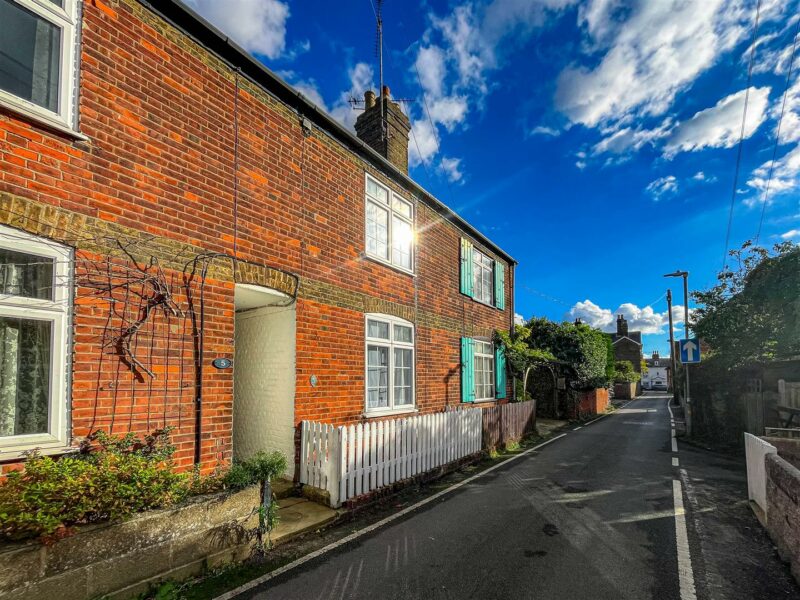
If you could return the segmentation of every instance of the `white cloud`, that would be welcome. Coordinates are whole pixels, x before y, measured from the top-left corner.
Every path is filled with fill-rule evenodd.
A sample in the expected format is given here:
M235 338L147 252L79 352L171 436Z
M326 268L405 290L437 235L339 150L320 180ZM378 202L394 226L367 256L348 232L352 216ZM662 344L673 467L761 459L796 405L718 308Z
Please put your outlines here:
M437 97L442 95L445 77L446 76L445 55L444 51L438 46L433 45L426 47L420 47L417 56L415 65L420 77L420 82L424 90L428 93Z
M678 192L678 183L676 177L672 175L668 176L661 177L651 182L647 185L646 190L652 196L655 201L659 201L665 194L673 194Z
M601 307L588 299L584 301L575 303L566 314L564 318L571 321L578 318L589 325L606 332L612 333L616 331L616 315L622 314L628 322L629 331L639 331L643 334L653 334L668 333L669 316L667 311L657 312L650 306L640 307L633 303L623 303L614 311ZM674 325L684 323L683 305L673 305L672 309Z
M800 141L800 78L798 78L786 93L786 103L780 130L780 142L784 143ZM783 97L781 96L773 106L770 112L770 117L776 121L776 129L779 118L783 109Z
M781 234L780 233L780 237L785 240L793 239L796 238L800 238L800 229L793 229Z
M750 188L760 191L765 191L769 179L769 188L770 194L767 198L767 205L771 204L776 196L793 189L800 183L800 143L783 156L775 161L771 181L769 175L771 161L767 161L753 171L747 183ZM762 198L751 198L745 201L748 206L761 205Z
M560 131L556 129L550 127L544 126L536 126L531 130L530 135L541 135L553 137L560 135Z
M638 150L646 144L652 144L668 135L672 126L672 119L666 118L661 124L653 129L649 129L625 127L615 130L610 133L593 147L593 154L610 153L617 154L621 154L631 151Z
M329 111L332 116L350 130L354 131L355 122L360 113L359 111L353 109L349 102L350 97L362 100L365 90L375 89L374 78L374 74L372 66L364 62L359 62L348 70L348 75L350 82L350 88L342 92L334 105Z
M461 158L455 158L443 157L440 162L439 169L450 182L460 182L463 177L463 173L460 169L461 163Z
M441 124L450 132L459 124L465 121L468 110L467 101L465 97L461 96L446 96L448 97L435 98L429 103L428 108L431 118L435 124Z
M671 157L682 151L694 151L712 147L731 147L738 143L742 128L742 117L747 90L741 90L718 101L716 105L698 112L692 118L677 125L672 132L664 148L664 156ZM766 119L770 91L769 87L750 87L744 131L744 137L749 138Z
M752 17L751 10L744 10L741 0L705 0L701 2L689 2L682 0L643 1L625 9L613 0L595 0L579 11L579 23L585 27L589 40L589 55L601 48L606 51L598 65L592 67L576 63L563 70L558 79L555 99L557 108L573 122L592 127L605 124L623 122L634 117L662 115L670 108L677 94L690 86L699 75L714 65L721 54L729 50L745 35Z
M409 147L409 162L411 166L416 166L423 163L428 163L436 153L438 148L437 134L427 117L411 121L411 131Z
M534 30L545 23L548 15L573 4L578 0L493 0L486 2L464 0L445 15L428 14L429 27L422 35L415 59L414 67L424 94L424 102L418 103L419 107L412 110L412 126L419 148L411 140L410 160L411 166L430 161L437 151L435 141L440 127L450 133L466 123L471 110L483 107L485 98L491 88L488 82L488 74L501 66L501 47L508 42L518 43L528 38ZM424 123L429 116L431 123ZM552 130L551 135L558 133Z
M317 86L316 82L312 79L308 80L303 80L292 83L292 86L309 100L324 110L328 111L324 100Z
M263 55L271 59L276 58L282 54L285 48L286 22L290 14L288 4L277 0L229 0L222 2L215 0L187 0L187 4L225 33L250 53Z
M524 325L525 321L524 316L518 313L514 313L514 324L517 325Z

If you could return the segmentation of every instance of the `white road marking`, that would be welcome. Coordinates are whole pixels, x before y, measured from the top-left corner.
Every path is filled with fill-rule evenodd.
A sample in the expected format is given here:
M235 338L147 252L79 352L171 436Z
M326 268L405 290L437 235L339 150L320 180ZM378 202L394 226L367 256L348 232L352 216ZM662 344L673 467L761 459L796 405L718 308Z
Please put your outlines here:
M575 427L572 431L577 431L581 429L583 427L581 426L577 426L579 427Z
M683 498L682 485L680 479L674 479L673 484L674 508L676 535L676 543L680 594L681 600L696 600L696 592L688 536Z
M672 466L677 467L679 466L679 461L678 457L672 457Z
M678 452L677 441L675 437L671 438L671 451L675 453L677 453Z
M449 487L377 522L370 525L328 545L244 584L215 598L215 600L229 600L270 580L301 565L380 528L397 519L426 505L459 488L464 486L502 466L529 454L567 435L564 433L513 456L506 460Z

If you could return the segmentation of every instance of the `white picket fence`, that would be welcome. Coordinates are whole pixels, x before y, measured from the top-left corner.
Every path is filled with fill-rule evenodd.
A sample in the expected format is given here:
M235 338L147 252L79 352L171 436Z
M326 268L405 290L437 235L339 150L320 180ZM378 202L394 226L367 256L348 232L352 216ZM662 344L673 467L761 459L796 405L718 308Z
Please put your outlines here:
M303 421L301 427L300 482L329 491L331 506L338 507L345 501L439 467L480 451L482 442L482 418L480 409L469 409L339 427L315 422Z
M752 501L759 507L766 517L767 511L766 488L766 465L765 460L767 454L773 454L777 453L777 449L771 444L760 438L748 433L744 433L746 457L748 490L748 497Z

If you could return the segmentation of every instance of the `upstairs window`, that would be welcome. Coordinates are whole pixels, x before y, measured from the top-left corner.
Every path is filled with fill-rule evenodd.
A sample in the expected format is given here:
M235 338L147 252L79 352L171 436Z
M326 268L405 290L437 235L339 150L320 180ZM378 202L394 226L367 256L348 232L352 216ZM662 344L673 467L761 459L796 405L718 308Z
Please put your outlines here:
M76 71L76 51L78 0L0 0L0 103L9 107L36 117L55 125L74 128L74 100Z
M414 326L409 322L392 316L372 314L366 316L366 415L378 415L396 412L406 412L413 409L415 396L414 375Z
M0 227L0 458L15 455L35 447L46 449L66 447L66 397L68 322L70 310L70 286L71 254L68 248L7 227Z
M408 272L413 272L413 208L411 204L367 175L366 183L366 255Z
M501 262L492 258L474 247L471 241L465 238L461 238L460 257L460 289L461 293L482 303L504 310L505 306L505 265Z
M493 283L494 261L489 257L478 250L473 248L473 298L486 304L493 304Z

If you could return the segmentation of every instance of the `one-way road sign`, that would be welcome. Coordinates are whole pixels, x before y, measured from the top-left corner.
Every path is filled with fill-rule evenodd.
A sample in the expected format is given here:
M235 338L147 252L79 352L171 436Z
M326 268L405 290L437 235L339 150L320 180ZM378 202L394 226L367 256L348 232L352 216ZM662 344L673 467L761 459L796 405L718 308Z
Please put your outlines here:
M701 363L700 346L698 338L691 338L689 339L684 339L680 340L680 359L682 364Z

